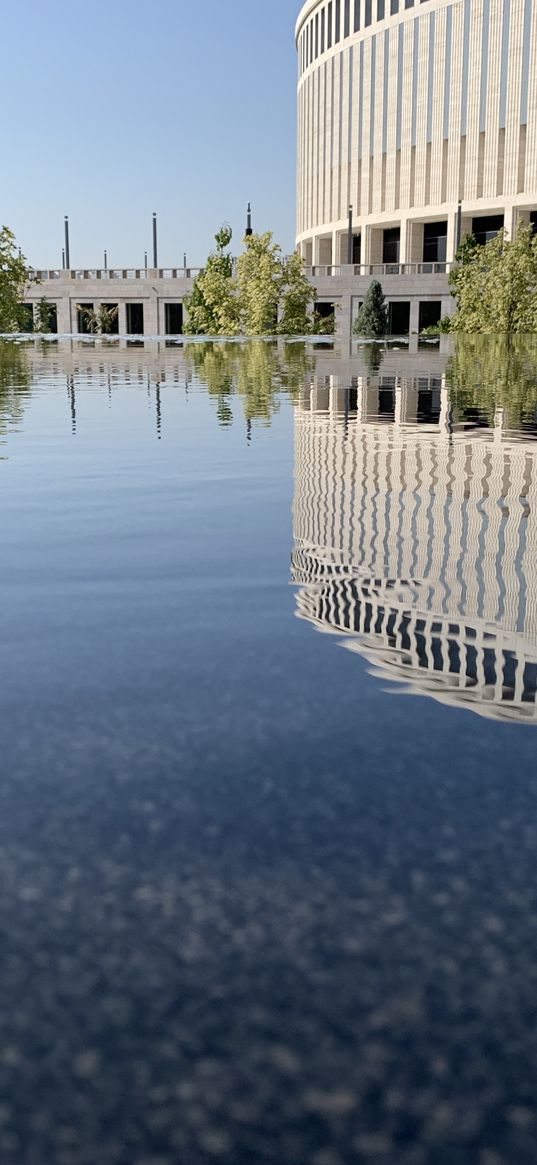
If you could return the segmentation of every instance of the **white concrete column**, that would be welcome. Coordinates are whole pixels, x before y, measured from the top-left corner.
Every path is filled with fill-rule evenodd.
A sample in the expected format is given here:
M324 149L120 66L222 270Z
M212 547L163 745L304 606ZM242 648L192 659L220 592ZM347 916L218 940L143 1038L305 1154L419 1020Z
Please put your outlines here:
M454 261L455 253L457 246L457 212L448 214L447 223L446 261L450 263Z
M121 300L118 303L118 327L120 335L127 335L127 326L126 305L125 301Z
M61 334L69 334L73 332L73 322L71 308L71 300L68 298L63 298L55 301L57 304L57 320L58 332Z
M504 225L506 232L506 236L508 240L513 240L516 234L517 218L517 208L513 206L505 208L504 219Z
M418 333L419 327L419 299L417 296L413 295L410 300L410 309L409 332L411 336L414 333Z
M352 313L352 295L348 293L343 293L340 302L340 306L335 315L336 323L336 333L337 337L346 341L350 340L352 323L351 317Z
M410 261L411 247L411 238L410 240L411 225L410 220L402 219L400 225L400 251L399 260L402 265Z
M337 231L332 231L332 265L339 265L338 239Z
M372 229L370 225L365 225L362 231L362 264L367 265L371 264L372 234Z
M160 322L159 303L157 295L153 294L151 298L143 300L144 308L144 336L155 336L160 334Z

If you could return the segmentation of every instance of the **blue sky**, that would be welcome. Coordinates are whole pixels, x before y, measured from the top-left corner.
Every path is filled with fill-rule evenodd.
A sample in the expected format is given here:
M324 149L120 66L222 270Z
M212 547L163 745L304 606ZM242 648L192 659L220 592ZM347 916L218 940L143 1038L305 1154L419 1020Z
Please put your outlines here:
M234 228L236 246L243 232L246 201L253 201L255 229L271 229L286 251L293 246L295 219L295 142L296 62L293 33L301 0L199 0L92 0L80 6L64 0L9 0L2 13L2 67L0 78L3 141L0 168L0 221L12 227L24 252L35 266L57 266L61 260L64 213L71 217L71 266L101 265L104 246L108 251L110 265L142 265L144 249L151 251L151 214L154 209L159 215L159 264L181 264L184 250L192 266L203 262L219 224L227 220Z

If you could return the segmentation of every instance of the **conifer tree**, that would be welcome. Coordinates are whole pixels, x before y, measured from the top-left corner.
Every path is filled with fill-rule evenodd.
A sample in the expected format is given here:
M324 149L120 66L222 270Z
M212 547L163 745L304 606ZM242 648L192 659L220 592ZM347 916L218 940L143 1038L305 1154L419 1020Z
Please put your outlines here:
M386 335L388 328L388 312L384 294L380 283L376 280L372 280L369 287L362 305L357 315L353 329L354 334L366 338L380 338Z

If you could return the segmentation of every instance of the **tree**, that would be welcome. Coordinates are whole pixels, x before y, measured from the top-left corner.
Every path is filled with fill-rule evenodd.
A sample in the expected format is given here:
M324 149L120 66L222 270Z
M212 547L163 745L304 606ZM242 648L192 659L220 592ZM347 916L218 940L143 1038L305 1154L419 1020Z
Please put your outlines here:
M295 252L283 261L281 287L282 292L278 330L281 335L306 335L315 330L314 321L312 310L316 293L304 274L304 261L298 252Z
M114 330L114 326L118 317L119 309L117 305L108 306L102 302L97 309L97 323L99 333L104 335L111 334Z
M56 314L56 310L55 305L48 301L46 297L42 297L35 306L34 313L34 323L33 328L34 332L46 334L50 333L55 324Z
M353 334L367 338L380 338L386 335L388 328L388 312L382 287L378 281L372 279L363 303L358 312L353 329Z
M112 333L114 329L114 324L117 319L119 310L117 305L107 305L101 302L96 309L87 305L77 304L77 309L82 315L84 319L88 333L93 334L108 335Z
M226 252L232 238L232 229L225 224L215 236L216 250L209 256L204 269L196 279L192 293L185 301L187 315L184 328L186 334L202 335L234 336L240 334L239 311L236 283L233 272L233 260L230 254Z
M17 331L21 325L24 314L22 301L24 297L27 286L31 279L31 271L24 258L17 249L14 234L4 225L0 230L0 333L8 333Z
M537 239L531 227L521 223L514 240L508 242L504 231L485 245L480 247L471 236L465 238L456 256L456 265L449 275L450 285L457 304L457 311L451 322L451 330L455 332L496 334L531 333L537 331Z
M322 315L319 311L314 311L311 330L313 335L326 336L335 334L336 317L335 310L326 315Z
M232 239L231 228L224 226L216 236L216 251L210 255L203 271L196 279L192 293L186 300L187 318L184 331L190 335L231 336L305 335L315 332L313 306L315 291L305 276L303 260L297 252L285 258L270 232L248 236L244 240L244 251L237 261L235 278L233 260L226 250Z
M284 264L281 254L281 248L272 241L273 237L271 231L260 234L253 234L245 239L245 250L238 260L237 267L237 282L240 317L243 334L251 336L274 335L278 329L278 310L284 282Z

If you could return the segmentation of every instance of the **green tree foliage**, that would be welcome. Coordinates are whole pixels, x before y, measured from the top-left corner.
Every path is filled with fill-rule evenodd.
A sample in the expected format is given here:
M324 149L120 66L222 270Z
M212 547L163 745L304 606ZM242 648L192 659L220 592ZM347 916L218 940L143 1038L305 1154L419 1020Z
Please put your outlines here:
M305 276L303 260L297 252L285 258L270 232L245 237L244 250L237 262L235 275L233 260L226 250L231 241L231 228L223 227L216 237L217 249L208 259L204 270L196 279L192 294L186 301L187 317L184 332L193 335L234 336L308 335L314 331L313 305L315 292Z
M225 224L215 236L216 250L209 256L204 269L196 278L192 293L185 301L187 314L184 328L185 334L200 335L234 336L240 334L239 309L236 282L234 278L232 257L227 251L232 239L232 230Z
M244 335L253 336L274 335L278 329L278 310L283 287L283 261L279 245L273 242L271 231L260 234L253 234L245 239L245 250L238 259L237 268L237 282L242 330Z
M33 329L35 333L47 334L51 332L55 317L55 306L43 296L34 307L34 322Z
M353 334L367 338L380 338L386 335L388 330L388 313L384 294L380 283L376 280L372 280L369 287L362 305L357 314L353 329Z
M334 335L335 333L336 316L334 311L327 315L321 315L319 312L315 311L313 317L312 334L322 336Z
M77 304L77 310L81 312L84 318L87 330L89 334L95 334L106 335L112 333L118 314L118 306L113 306L109 307L102 303L98 305L97 309L84 305Z
M108 306L102 303L98 306L97 313L98 333L105 335L110 334L114 332L116 322L118 318L119 309L117 305Z
M16 246L15 235L4 225L0 230L0 333L8 333L18 331L24 321L25 311L22 303L26 288L31 278L31 272L24 257L20 255Z
M299 253L295 252L283 261L282 268L280 317L278 330L281 335L306 335L315 331L315 317L312 313L315 296L315 292L304 273L304 262Z
M507 241L504 231L484 246L479 246L471 236L466 237L457 253L456 264L449 277L451 289L457 304L457 311L451 322L451 331L468 334L482 333L491 334L533 333L537 331L537 239L530 226L520 224L514 241Z
M450 333L452 329L451 324L452 321L450 316L447 315L440 318L437 324L433 324L421 329L420 336L437 336Z

